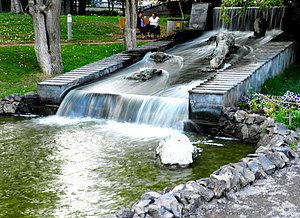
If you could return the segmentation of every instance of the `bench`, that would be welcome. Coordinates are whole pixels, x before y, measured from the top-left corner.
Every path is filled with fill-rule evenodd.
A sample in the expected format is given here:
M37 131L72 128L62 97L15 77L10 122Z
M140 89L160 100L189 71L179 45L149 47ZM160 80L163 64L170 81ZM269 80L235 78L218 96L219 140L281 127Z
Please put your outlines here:
M125 22L125 17L120 17L119 20L119 24L120 30L121 28L124 32ZM149 23L149 18L142 18L144 19L144 23L147 24ZM139 29L137 27L136 30L137 35L140 35L141 33Z

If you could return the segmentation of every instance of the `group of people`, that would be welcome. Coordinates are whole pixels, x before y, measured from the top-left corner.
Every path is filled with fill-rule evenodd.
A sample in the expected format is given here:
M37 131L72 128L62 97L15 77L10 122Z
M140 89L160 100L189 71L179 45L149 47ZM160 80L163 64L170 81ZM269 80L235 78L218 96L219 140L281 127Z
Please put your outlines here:
M152 38L152 34L155 39L159 36L160 36L160 27L159 18L157 15L157 13L153 12L150 18L148 23L145 23L143 16L143 14L140 10L137 14L137 27L140 31L144 40L145 36L145 35Z

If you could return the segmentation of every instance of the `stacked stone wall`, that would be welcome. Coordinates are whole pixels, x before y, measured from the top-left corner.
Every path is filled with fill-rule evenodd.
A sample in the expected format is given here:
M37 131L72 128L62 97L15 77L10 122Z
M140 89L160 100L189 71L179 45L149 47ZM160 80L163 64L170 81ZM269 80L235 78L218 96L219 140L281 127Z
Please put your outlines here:
M262 178L264 178L278 170L290 165L295 157L299 156L294 148L299 147L299 135L295 132L287 129L285 125L278 123L273 119L256 114L249 114L243 110L239 110L234 107L223 109L218 127L213 130L215 134L239 138L244 141L255 145L257 149L254 154L250 154L236 163L231 163L223 166L217 170L208 177L178 185L171 189L166 188L160 192L156 192L150 191L141 196L141 200L135 203L132 209L123 208L114 216L120 218L173 218L188 217L196 212L198 208L215 198L220 198L230 192L236 192Z

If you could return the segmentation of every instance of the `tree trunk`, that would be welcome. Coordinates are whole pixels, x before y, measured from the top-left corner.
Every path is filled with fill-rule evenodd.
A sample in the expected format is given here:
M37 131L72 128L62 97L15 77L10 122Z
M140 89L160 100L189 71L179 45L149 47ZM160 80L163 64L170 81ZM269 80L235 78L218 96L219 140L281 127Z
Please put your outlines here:
M122 16L125 16L125 0L122 0Z
M81 15L86 15L86 0L79 0L79 7L78 14Z
M182 8L181 1L177 2L179 3L179 6L182 19L184 19L184 14Z
M136 0L126 0L125 14L125 18L124 37L124 42L125 50L131 50L136 48L136 30L137 14L136 9L137 11L137 5Z
M23 14L24 12L22 5L20 0L11 0L11 12L17 14Z
M108 5L108 10L110 13L111 9L110 4L110 0L107 1Z
M29 0L27 8L27 13L31 15L34 27L35 39L35 51L37 59L42 71L48 75L57 74L63 72L63 67L61 54L60 41L60 20L61 0L45 0L47 1L39 0Z

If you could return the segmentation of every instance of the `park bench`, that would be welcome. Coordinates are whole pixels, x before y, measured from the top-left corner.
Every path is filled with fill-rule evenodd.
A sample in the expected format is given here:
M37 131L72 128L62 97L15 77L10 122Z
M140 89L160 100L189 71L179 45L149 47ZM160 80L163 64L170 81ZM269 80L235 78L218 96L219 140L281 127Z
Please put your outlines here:
M121 28L124 32L125 21L125 17L120 17L119 20L119 24L120 30ZM146 18L144 18L144 23L147 24L149 23L149 18L144 17ZM137 27L136 30L137 35L140 35L141 33L139 29Z

